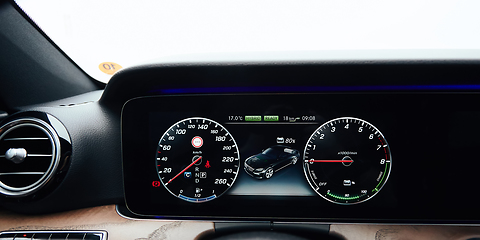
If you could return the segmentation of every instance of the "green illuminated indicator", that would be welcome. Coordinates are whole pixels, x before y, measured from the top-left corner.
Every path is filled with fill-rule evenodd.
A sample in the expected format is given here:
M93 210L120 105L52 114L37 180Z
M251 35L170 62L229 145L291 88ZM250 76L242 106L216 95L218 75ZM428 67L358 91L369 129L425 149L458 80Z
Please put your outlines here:
M264 121L279 121L279 116L275 116L268 115L264 116Z
M342 200L354 200L360 198L361 196L345 197L338 196L331 193L327 193L327 195L328 195L335 198Z
M262 116L245 116L245 121L260 121L262 120Z
M388 161L385 165L385 170L381 180L379 182L374 190L378 191L378 187L382 184L386 174L384 173L387 173L388 165L389 164Z

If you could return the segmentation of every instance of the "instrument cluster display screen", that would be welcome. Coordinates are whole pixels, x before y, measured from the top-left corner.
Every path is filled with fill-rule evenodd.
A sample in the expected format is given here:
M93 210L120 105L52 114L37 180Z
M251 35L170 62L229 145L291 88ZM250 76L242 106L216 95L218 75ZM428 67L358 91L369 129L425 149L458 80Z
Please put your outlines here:
M461 200L443 191L454 184L459 189L473 188L472 183L462 181L474 178L469 168L462 168L463 174L456 173L462 154L457 152L461 146L451 139L456 134L469 140L469 146L480 142L466 132L454 133L454 126L462 130L460 123L465 115L480 119L480 114L464 104L453 114L445 115L443 109L456 101L465 102L476 95L452 95L452 102L444 102L438 95L374 94L248 94L244 95L202 95L147 97L134 99L125 104L122 114L122 145L126 206L132 214L144 217L183 219L244 219L306 221L330 221L387 222L395 220L416 221L473 221L457 211L463 205L454 205ZM442 218L435 218L438 206L445 210ZM452 177L453 181L446 183L444 173ZM480 166L478 162L471 161L472 166ZM480 127L472 130L480 132Z

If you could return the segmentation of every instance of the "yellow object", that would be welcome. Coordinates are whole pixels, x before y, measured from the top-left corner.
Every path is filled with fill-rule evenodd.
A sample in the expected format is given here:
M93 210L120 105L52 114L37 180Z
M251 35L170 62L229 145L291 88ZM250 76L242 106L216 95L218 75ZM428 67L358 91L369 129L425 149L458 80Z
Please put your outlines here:
M103 72L107 74L112 75L116 72L122 68L122 66L116 63L110 62L104 62L100 64L99 65L99 69Z

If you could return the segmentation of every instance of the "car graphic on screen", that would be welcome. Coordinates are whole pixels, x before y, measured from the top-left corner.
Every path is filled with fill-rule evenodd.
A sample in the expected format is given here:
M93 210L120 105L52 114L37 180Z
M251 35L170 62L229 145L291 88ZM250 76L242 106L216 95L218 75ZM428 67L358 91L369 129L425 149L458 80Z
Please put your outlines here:
M286 146L280 145L276 145L268 148L264 150L260 153L250 157L245 160L244 168L246 172L251 176L258 179L268 179L272 177L274 173L288 166L296 164L296 163L300 157L299 151Z

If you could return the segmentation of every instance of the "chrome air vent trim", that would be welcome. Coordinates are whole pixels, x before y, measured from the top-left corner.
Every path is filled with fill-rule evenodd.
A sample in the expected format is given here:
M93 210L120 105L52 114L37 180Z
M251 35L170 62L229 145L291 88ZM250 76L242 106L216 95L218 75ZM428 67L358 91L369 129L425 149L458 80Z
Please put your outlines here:
M61 153L59 137L56 132L49 124L42 120L29 117L24 117L8 122L0 128L0 165L2 165L0 169L0 193L7 196L22 197L36 192L51 180L59 165ZM21 149L27 152L25 159L19 161L12 158L8 159L6 152L12 149ZM23 181L23 184L16 184ZM24 180L28 177L28 181Z

